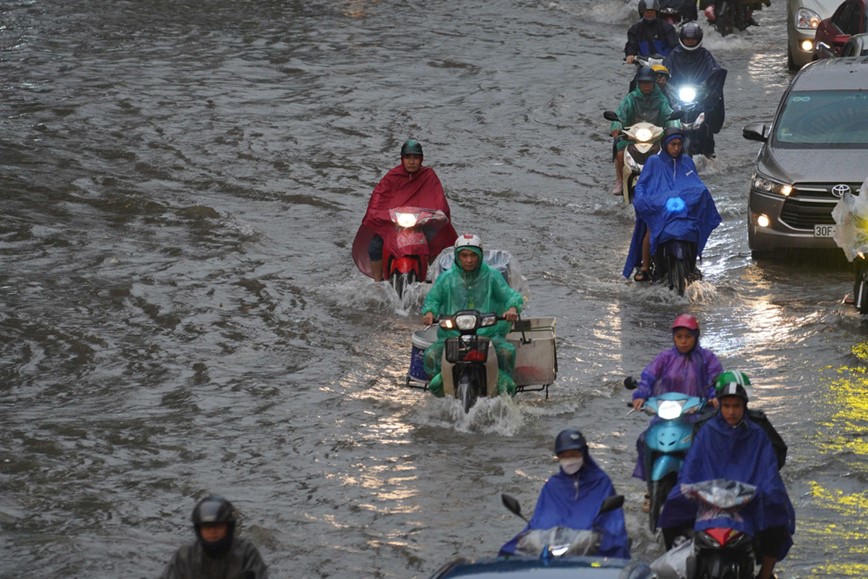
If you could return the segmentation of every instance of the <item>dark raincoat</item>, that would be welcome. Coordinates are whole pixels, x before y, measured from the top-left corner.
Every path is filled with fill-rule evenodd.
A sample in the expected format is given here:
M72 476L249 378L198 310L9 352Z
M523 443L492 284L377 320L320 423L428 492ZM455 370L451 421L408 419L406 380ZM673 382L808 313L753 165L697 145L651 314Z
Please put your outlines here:
M500 555L514 554L522 533L534 529L548 529L559 526L580 530L598 529L603 532L599 555L611 557L630 558L630 543L626 530L623 509L619 508L602 514L598 514L603 501L616 493L610 478L585 451L584 463L581 469L574 475L568 475L561 469L547 481L541 491L532 517L525 529L501 548Z
M624 49L625 56L633 55L648 56L654 55L667 56L678 44L678 33L672 25L659 17L652 20L641 19L629 27L627 35L628 39Z
M670 72L669 84L675 94L682 85L700 85L710 77L716 71L723 71L715 76L716 80L709 88L710 92L703 101L702 108L706 114L706 123L715 134L720 131L725 119L725 109L723 91L723 84L726 72L717 62L709 51L701 46L692 51L688 51L679 45L665 58L663 63Z
M389 210L399 207L411 206L442 211L449 219L429 242L431 260L444 249L452 245L458 236L451 224L451 212L440 181L433 168L423 166L414 174L407 173L402 164L388 171L375 188L370 198L366 213L354 239L352 249L353 258L359 270L370 277L371 273L370 260L367 251L371 240L375 234L379 235L386 241L395 235L395 227L391 220Z
M682 152L676 157L669 156L665 145L659 154L649 158L642 171L636 185L633 204L636 214L636 222L627 259L623 271L624 277L629 278L635 268L641 266L641 248L646 229L650 228L651 256L655 254L658 244L673 239L680 239L696 243L696 257L701 255L710 233L720 224L721 219L710 193L698 175L693 160Z
M228 552L220 556L213 557L206 555L199 540L193 542L178 549L170 562L161 575L159 579L268 579L267 567L255 546L249 541L243 538L235 538Z
M659 528L669 528L693 524L697 513L697 506L694 501L682 495L680 484L689 484L715 479L724 479L742 482L757 486L757 496L740 511L740 521L728 518L723 521L714 519L696 522L695 527L700 530L722 525L734 528L755 537L758 532L780 526L787 530L788 536L774 555L779 561L786 556L792 544L792 536L795 531L795 513L778 470L775 452L769 439L761 427L748 420L743 420L737 427L730 427L719 412L700 429L680 471L678 482L667 499L658 523Z

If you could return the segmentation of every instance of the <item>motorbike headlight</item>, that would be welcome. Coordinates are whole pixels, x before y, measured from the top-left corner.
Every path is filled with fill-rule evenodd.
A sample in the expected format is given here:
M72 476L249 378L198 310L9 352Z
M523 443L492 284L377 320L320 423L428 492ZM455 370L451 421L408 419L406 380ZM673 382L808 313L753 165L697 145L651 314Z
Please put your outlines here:
M678 99L684 102L688 103L692 103L696 98L697 91L695 87L691 85L687 85L680 88L678 92Z
M642 142L647 142L651 141L653 136L652 131L646 128L639 128L635 133L635 137L637 141Z
M477 323L477 317L472 314L464 314L455 317L454 320L456 325L459 330L471 330L475 328Z
M417 222L418 216L416 213L405 213L398 212L396 215L396 221L399 226L405 228L410 228L415 226Z
M679 417L682 412L682 404L680 401L666 400L660 403L656 414L661 418L667 420L672 420Z
M773 193L788 197L792 191L792 186L788 184L782 183L771 179L765 178L755 174L752 183L752 188L759 191Z

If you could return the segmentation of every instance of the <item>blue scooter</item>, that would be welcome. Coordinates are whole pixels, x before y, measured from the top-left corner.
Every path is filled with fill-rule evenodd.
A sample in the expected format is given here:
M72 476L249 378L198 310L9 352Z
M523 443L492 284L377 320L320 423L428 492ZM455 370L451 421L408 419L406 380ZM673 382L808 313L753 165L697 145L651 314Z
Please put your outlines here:
M680 393L672 392L648 398L640 410L655 417L646 431L644 464L650 504L649 513L649 525L652 532L656 530L658 518L668 495L677 482L677 478L685 457L693 442L696 421L689 421L687 417L703 410L706 404L705 399ZM639 385L631 376L624 380L625 388L634 389Z

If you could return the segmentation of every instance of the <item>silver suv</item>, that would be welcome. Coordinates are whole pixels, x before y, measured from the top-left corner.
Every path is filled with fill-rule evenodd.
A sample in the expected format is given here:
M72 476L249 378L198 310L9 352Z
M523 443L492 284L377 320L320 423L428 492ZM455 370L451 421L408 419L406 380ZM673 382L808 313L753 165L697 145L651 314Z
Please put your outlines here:
M742 129L744 138L763 142L750 183L748 225L749 247L755 257L774 254L779 249L835 249L832 209L847 189L857 194L868 173L868 57L824 59L807 65L795 76L783 95L772 122L749 124Z

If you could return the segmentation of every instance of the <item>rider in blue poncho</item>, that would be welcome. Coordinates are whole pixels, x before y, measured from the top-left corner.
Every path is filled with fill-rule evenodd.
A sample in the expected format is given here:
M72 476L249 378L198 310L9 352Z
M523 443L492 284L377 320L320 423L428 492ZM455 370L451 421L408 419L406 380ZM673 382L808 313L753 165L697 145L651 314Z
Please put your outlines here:
M549 478L541 490L532 518L525 529L501 548L500 555L513 554L522 535L530 529L548 529L560 526L578 530L596 529L602 533L599 555L622 558L630 558L629 541L626 530L623 509L619 508L605 513L599 513L603 500L616 494L610 478L590 456L584 436L578 430L568 429L558 434L555 443L555 451L561 465L558 473Z
M623 273L628 279L634 269L638 269L634 279L638 281L650 281L650 261L660 243L676 238L696 243L696 257L701 255L709 235L720 223L721 219L710 193L698 174L692 159L683 153L684 136L681 129L672 127L667 129L662 142L663 146L659 154L648 158L637 182L633 204L636 215L636 223Z
M734 382L717 390L721 410L702 427L687 455L676 485L668 497L658 523L669 543L673 535L682 533L685 528L692 529L697 512L697 505L682 494L681 485L717 479L733 480L756 486L758 495L739 512L739 520L727 518L724 524L753 536L757 544L757 551L761 564L758 579L771 579L775 563L786 556L792 544L792 536L795 530L795 513L778 470L778 462L771 442L763 429L746 418L748 397L744 386ZM721 525L717 519L696 522L697 530Z
M521 311L524 299L520 293L509 286L502 273L483 262L482 240L476 235L464 234L455 241L455 261L451 269L437 277L422 306L423 323L431 326L436 316L445 315L450 316L461 310L471 309L486 313L493 312L505 318L492 326L480 328L477 335L489 337L498 357L498 393L515 394L516 386L512 376L515 365L515 347L505 338ZM427 389L437 396L444 396L443 380L440 370L445 341L448 337L457 336L458 332L438 328L438 340L424 351L424 371L432 377Z

